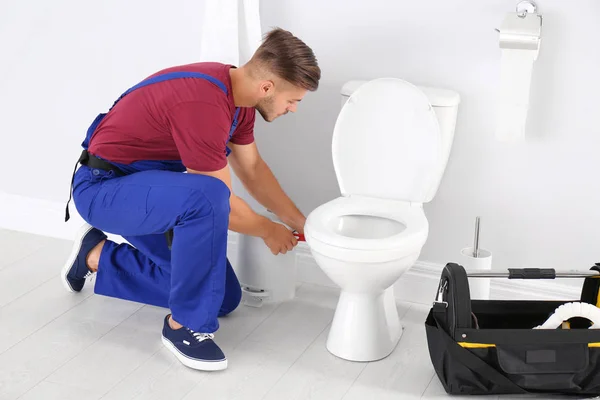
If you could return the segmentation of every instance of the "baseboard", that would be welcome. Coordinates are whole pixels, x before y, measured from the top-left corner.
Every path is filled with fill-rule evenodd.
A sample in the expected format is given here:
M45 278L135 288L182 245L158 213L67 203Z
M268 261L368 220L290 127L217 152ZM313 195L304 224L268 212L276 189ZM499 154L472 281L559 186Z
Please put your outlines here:
M65 223L65 203L58 202L44 199L35 198L0 192L0 228L11 230L22 231L34 234L64 239L71 239L83 222L71 201L69 210L71 217L69 221Z
M490 297L494 299L517 300L579 300L581 287L562 284L558 281L545 281L541 285L539 281L513 280L499 278L491 280ZM419 260L401 277L394 287L394 292L397 300L421 304L431 304L435 297L440 277L445 264L428 262ZM296 254L297 280L302 283L307 283L334 288L338 288L323 272L314 259L306 243L300 243L295 250ZM228 242L230 257L235 257L237 248L237 234L232 233Z
M0 228L9 230L20 231L38 235L68 240L72 240L75 234L84 222L71 201L69 205L70 220L65 223L65 209L66 203L0 192ZM116 235L108 234L109 239L121 243L126 241L121 237Z
M65 203L4 193L0 193L0 228L26 232L39 235L71 240L83 221L72 204L70 205L71 219L64 223ZM563 284L558 281L546 281L542 284L538 281L523 281L503 279L491 279L491 297L499 299L511 299L574 300L579 299L581 288ZM432 304L444 264L427 262L419 260L400 279L395 285L395 295L399 300L423 304ZM306 243L300 243L295 250L296 254L297 278L298 282L333 287L337 287L323 272L316 263ZM237 263L237 247L238 237L236 233L230 232L228 243L228 255L232 263ZM112 240L122 241L120 237L109 235Z

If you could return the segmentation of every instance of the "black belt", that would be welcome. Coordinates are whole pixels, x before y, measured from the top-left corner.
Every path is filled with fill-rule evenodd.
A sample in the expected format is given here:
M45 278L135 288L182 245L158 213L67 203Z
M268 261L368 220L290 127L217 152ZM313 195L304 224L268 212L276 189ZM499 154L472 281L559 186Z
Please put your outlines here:
M65 221L66 222L70 219L70 215L68 205L72 197L72 188L74 181L74 177L78 164L84 165L94 169L100 169L106 171L113 171L116 176L123 176L127 175L117 167L110 163L95 156L84 149L81 154L75 166L73 173L70 191L69 199L66 206ZM171 249L174 234L173 230L168 230L170 231L165 232L168 248Z
M112 171L118 176L124 176L125 174L118 168L112 164L93 155L84 149L81 154L74 168L71 184L69 198L66 205L65 216L65 223L70 219L70 215L68 207L70 201L72 197L72 187L74 182L74 178L75 174L78 164L84 165L95 169L99 169L107 171Z
M107 171L112 171L118 176L125 176L126 174L122 172L119 168L108 162L97 157L92 154L90 154L87 150L83 150L78 162L84 165L94 169L99 169Z

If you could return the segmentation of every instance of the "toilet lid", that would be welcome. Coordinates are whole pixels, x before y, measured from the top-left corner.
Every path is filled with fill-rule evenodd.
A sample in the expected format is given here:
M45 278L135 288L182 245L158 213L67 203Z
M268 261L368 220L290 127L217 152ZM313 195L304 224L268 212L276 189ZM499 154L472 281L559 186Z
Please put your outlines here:
M365 83L353 93L343 107L337 119L333 134L332 153L335 172L343 195L359 195L422 203L430 201L433 196L432 190L442 172L441 141L439 125L434 111L425 94L414 85L396 78L381 78Z

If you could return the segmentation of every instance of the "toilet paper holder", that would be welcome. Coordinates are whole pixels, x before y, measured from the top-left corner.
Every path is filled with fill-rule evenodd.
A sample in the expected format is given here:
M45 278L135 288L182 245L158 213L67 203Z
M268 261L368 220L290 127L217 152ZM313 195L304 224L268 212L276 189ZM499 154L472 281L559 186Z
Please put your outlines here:
M529 0L525 0L518 3L516 7L516 12L508 13L505 17L499 29L495 29L499 34L499 48L512 49L532 50L536 51L534 60L538 55L541 39L542 15L537 13L537 7L535 3Z

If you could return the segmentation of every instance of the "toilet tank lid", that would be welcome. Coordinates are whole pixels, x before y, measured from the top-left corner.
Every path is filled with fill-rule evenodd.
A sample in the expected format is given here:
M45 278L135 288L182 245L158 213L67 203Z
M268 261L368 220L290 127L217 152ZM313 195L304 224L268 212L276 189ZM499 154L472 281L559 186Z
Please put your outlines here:
M450 107L458 105L460 102L460 95L452 90L430 87L416 85L425 93L431 105L435 107ZM348 97L362 85L369 80L352 80L347 82L342 86L341 95Z

